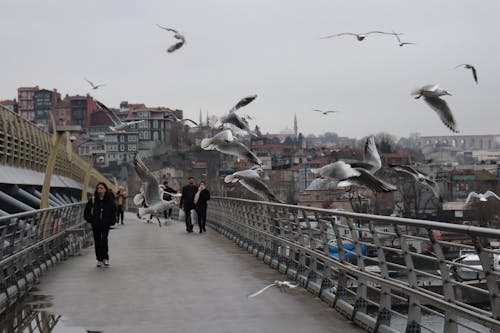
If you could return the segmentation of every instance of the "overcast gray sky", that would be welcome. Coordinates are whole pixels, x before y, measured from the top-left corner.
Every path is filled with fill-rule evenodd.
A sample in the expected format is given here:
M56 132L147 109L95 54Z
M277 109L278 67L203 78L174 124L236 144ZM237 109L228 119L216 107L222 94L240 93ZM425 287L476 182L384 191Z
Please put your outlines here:
M177 0L87 0L83 1L55 0L3 0L0 5L0 39L3 45L0 54L0 99L16 98L18 87L36 85L70 95L91 93L95 98L112 107L118 107L121 101L183 109L186 117L198 119L198 112L222 115L243 96L258 93L258 98L240 112L256 117L251 126L259 125L264 132L274 132L293 127L293 115L297 115L300 132L320 134L328 131L357 138L384 131L403 137L415 132L425 135L446 135L454 134L443 125L436 114L421 100L414 100L409 93L422 85L437 83L453 95L445 97L454 115L461 134L500 134L500 114L498 107L500 80L500 47L498 42L500 29L500 0L435 0L337 1L207 0L203 1ZM402 39L418 45L399 47L393 36L371 35L361 42L350 36L326 39L320 37L341 32L365 32L372 30L404 32ZM156 24L175 28L186 36L187 43L174 53L166 54L166 48L175 42L171 34L158 28ZM471 63L478 69L479 85L474 84L470 70L452 68L461 63ZM337 114L326 116L313 112L313 108L342 111ZM84 78L107 85L92 92Z

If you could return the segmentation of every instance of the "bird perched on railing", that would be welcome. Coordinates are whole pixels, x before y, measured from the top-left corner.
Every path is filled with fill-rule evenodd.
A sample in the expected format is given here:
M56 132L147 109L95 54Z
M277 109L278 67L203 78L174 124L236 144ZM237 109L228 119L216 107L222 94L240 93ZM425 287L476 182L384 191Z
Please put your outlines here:
M114 111L110 109L100 102L96 100L96 104L98 105L101 110L103 110L108 117L113 122L114 126L109 126L110 129L114 132L125 132L123 131L131 126L131 125L136 124L143 123L144 121L145 120L131 121L127 122L123 122L119 117Z
M288 289L293 289L299 286L299 284L292 284L291 282L287 281L281 281L275 280L273 283L266 286L258 291L247 296L249 298L255 297L271 287L275 286L279 287L281 292L285 292Z

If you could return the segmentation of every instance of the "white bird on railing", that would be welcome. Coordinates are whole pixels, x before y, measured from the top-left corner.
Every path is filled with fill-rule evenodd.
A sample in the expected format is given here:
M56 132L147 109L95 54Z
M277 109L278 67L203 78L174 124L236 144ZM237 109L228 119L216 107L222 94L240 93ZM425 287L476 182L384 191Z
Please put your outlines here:
M133 121L127 122L123 122L115 112L107 107L99 101L95 101L99 108L104 111L111 121L113 122L114 126L109 126L110 129L114 132L125 132L123 131L131 126L131 125L136 124L142 123L145 121L143 120Z
M279 287L281 292L287 291L285 290L288 289L293 289L299 286L299 284L292 284L291 282L287 281L281 281L275 280L273 283L266 286L258 291L247 296L249 298L250 298L254 297L260 294L269 288L275 286Z
M489 190L484 193L482 193L470 192L468 196L467 195L466 203L469 203L474 198L480 199L478 200L484 202L488 201L488 198L492 197L498 200L500 200L500 197L492 191Z

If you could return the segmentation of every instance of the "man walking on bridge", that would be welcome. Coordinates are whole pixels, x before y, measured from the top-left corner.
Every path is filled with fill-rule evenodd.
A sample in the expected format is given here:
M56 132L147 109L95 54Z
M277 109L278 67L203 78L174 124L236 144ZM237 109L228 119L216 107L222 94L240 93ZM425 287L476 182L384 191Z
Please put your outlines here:
M193 225L191 219L191 210L195 209L194 198L196 193L198 189L196 185L194 185L195 181L194 177L188 177L188 184L182 188L182 195L180 201L179 207L184 210L185 214L185 218L186 230L189 233L193 232Z

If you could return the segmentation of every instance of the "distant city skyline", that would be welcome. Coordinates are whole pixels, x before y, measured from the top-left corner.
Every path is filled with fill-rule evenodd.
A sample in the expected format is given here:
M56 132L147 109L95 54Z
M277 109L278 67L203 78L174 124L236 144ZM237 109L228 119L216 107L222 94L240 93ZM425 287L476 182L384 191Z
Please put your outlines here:
M496 90L500 82L500 45L491 41L500 27L497 14L500 10L500 2L489 0L479 2L446 0L433 3L431 8L413 0L402 2L394 0L344 2L340 1L317 1L310 3L295 1L238 1L218 0L206 2L151 1L146 5L127 0L73 2L22 0L3 3L0 13L0 34L4 47L0 55L0 99L17 98L17 87L36 86L51 90L55 88L63 95L89 95L111 107L118 107L121 101L182 109L186 118L198 119L198 113L222 116L243 96L258 94L257 100L237 112L252 116L250 127L259 126L263 132L277 133L293 126L293 118L297 114L298 130L305 135L329 132L358 139L371 134L386 132L397 137L407 137L413 132L424 136L453 135L441 122L438 116L424 101L414 99L410 92L424 85L437 83L453 95L442 98L449 104L461 135L499 134L500 119ZM351 36L320 39L325 36L345 32L362 33L373 30L402 32L401 40L417 44L400 47L394 35L370 34L362 42ZM177 41L156 24L177 29L187 40L176 52L167 53L166 49ZM474 82L470 70L455 66L467 63L477 68L478 84ZM93 89L86 80L106 86ZM313 109L340 111L325 115Z

